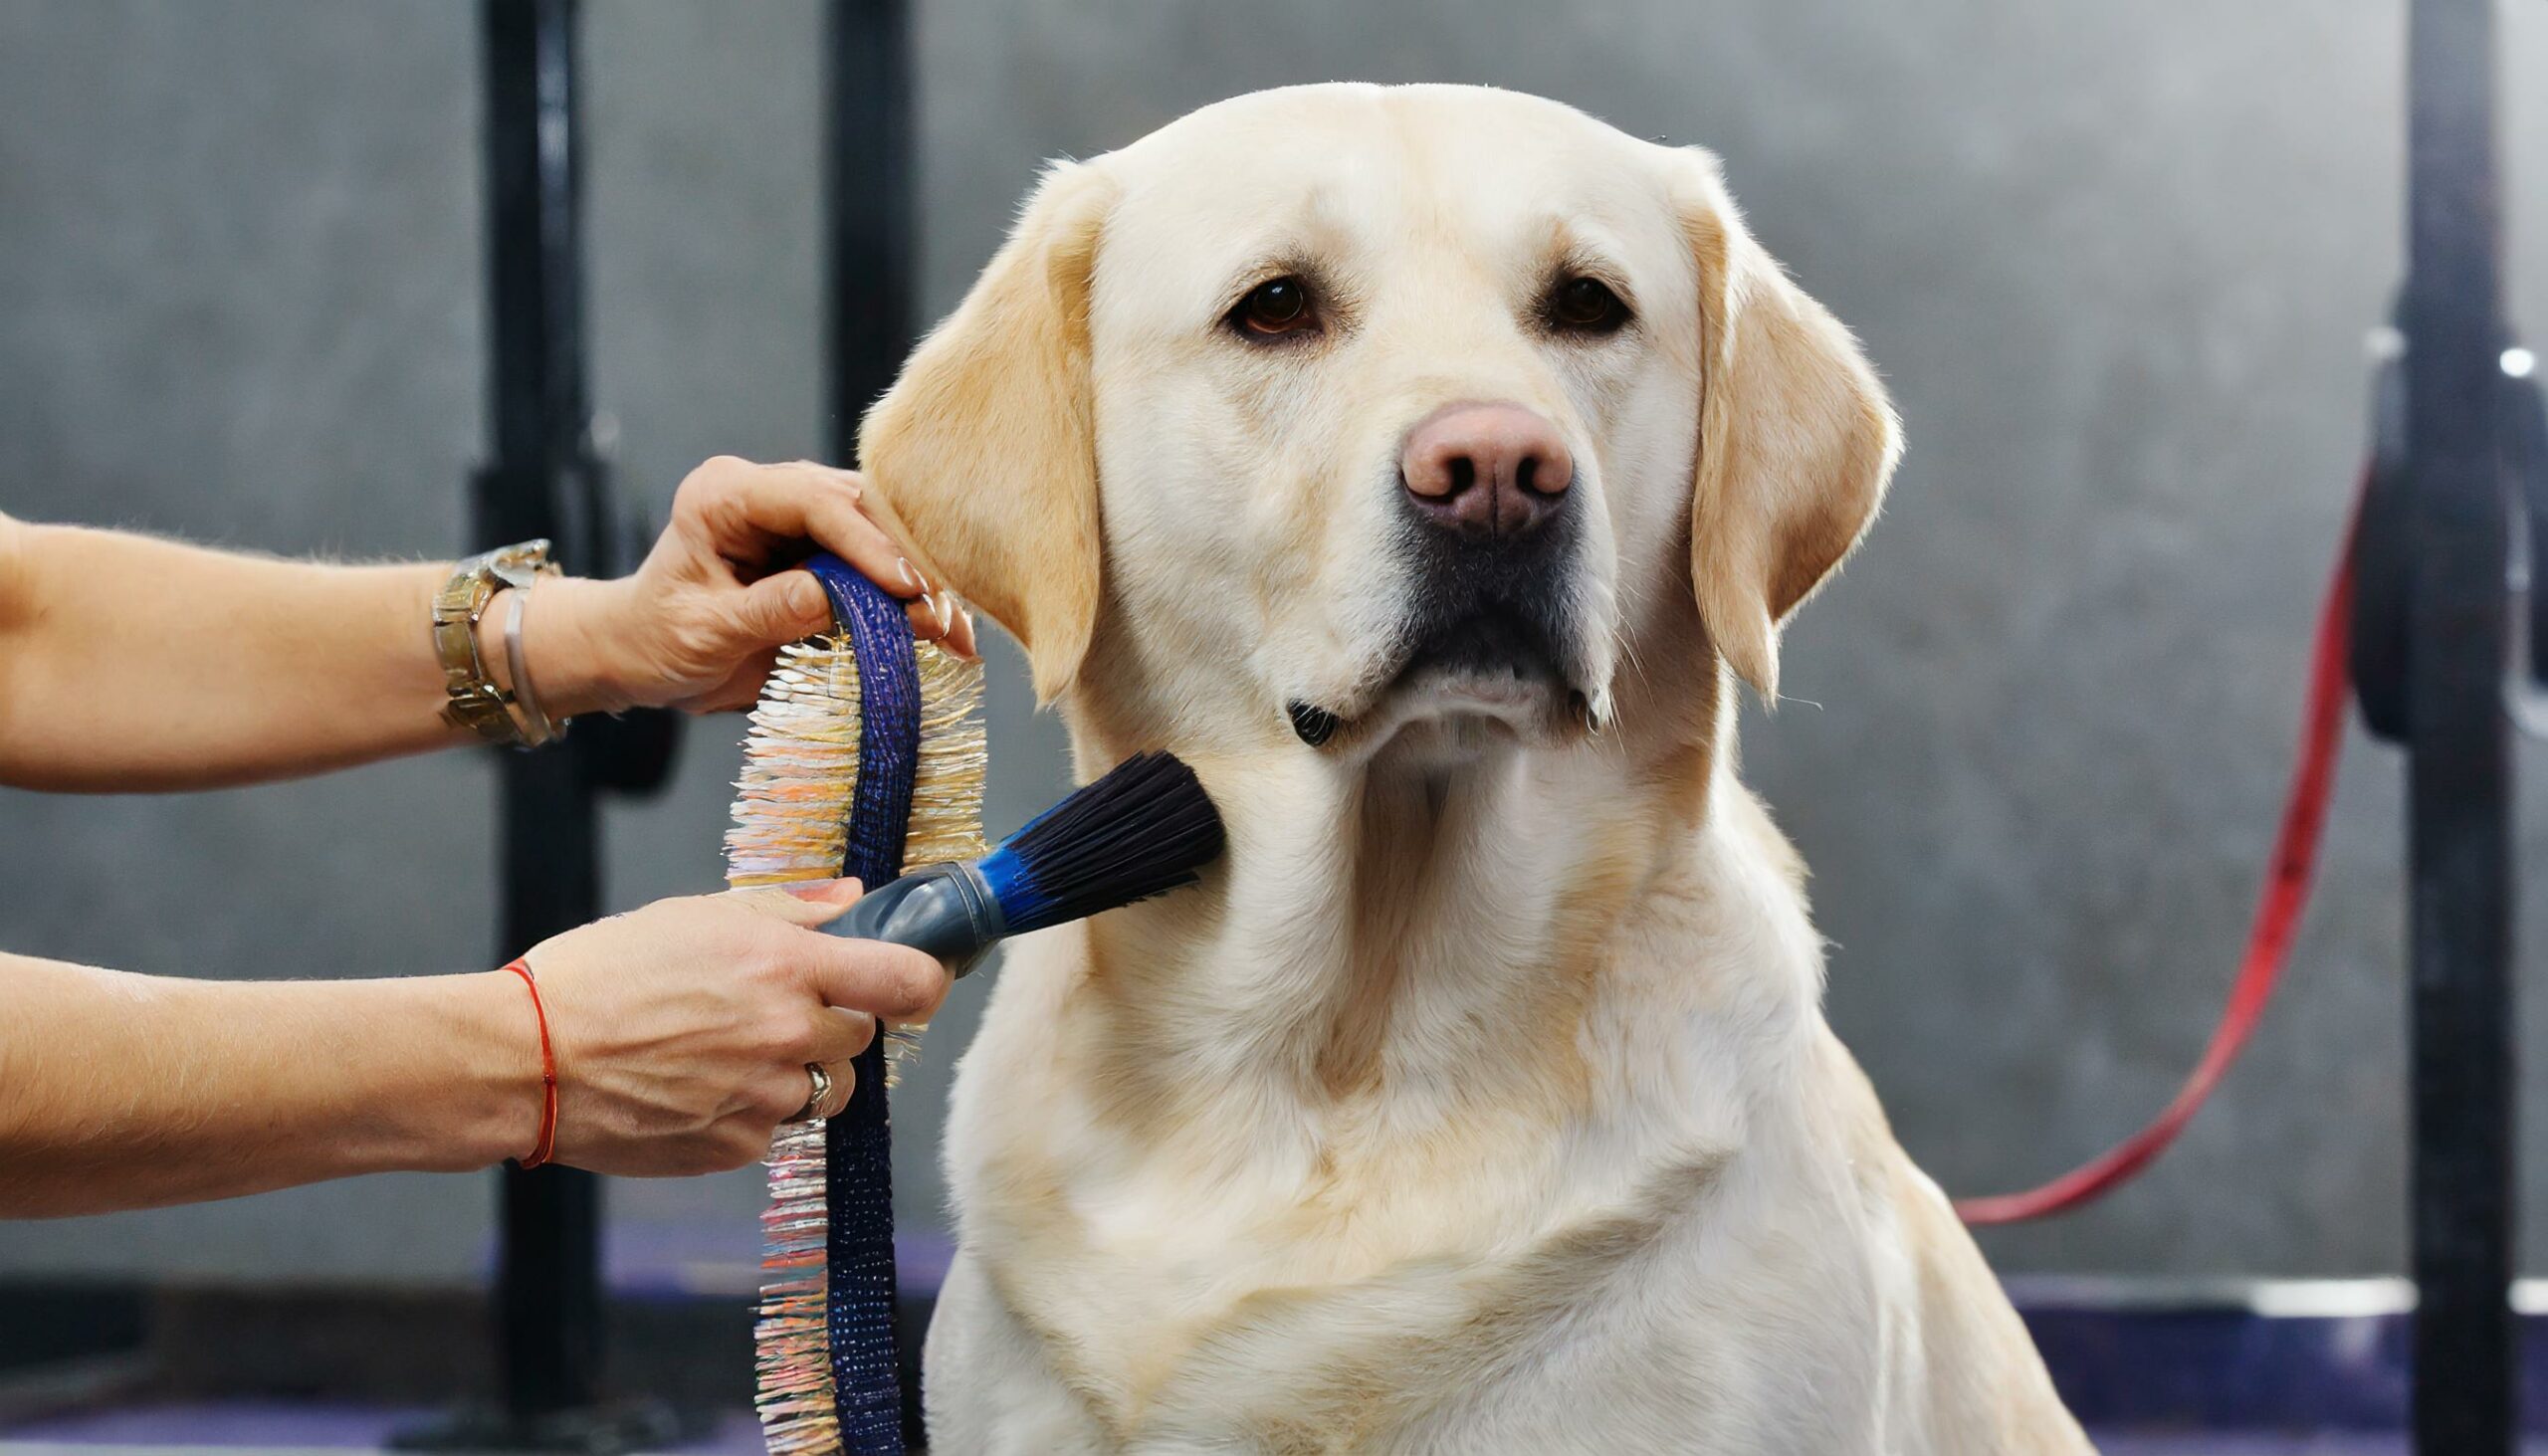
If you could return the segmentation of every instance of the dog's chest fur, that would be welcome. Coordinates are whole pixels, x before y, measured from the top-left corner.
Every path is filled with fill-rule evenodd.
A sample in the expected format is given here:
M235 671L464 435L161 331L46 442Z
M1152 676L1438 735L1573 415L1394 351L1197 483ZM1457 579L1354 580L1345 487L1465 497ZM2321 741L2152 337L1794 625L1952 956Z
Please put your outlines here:
M1866 1224L1888 1219L1879 1156L1853 1174L1847 1138L1811 1128L1824 1031L1810 1009L1817 955L1791 887L1739 832L1707 831L1660 882L1617 887L1639 905L1574 966L1533 945L1402 946L1385 1007L1367 1004L1375 966L1356 966L1358 990L1313 992L1282 973L1300 947L1251 925L1212 937L1220 959L1182 971L1212 988L1184 1031L1228 1022L1239 1035L1181 1034L1154 1013L1176 989L1115 963L1166 944L1051 937L1017 957L959 1082L953 1155L965 1250L932 1352L1017 1398L1042 1388L1051 1406L974 1432L1039 1433L1013 1449L1565 1450L1595 1429L1605 1450L1639 1427L1721 1431L1739 1449L1862 1449L1881 1407L1879 1292L1908 1276L1883 1268ZM1340 1046L1339 1017L1385 1017L1370 1046ZM940 1407L951 1438L987 1408ZM1707 945L1737 947L1742 964L1706 965ZM1137 983L1142 1010L1117 1001L1116 975ZM1437 880L1498 872L1433 864ZM1476 883L1470 892L1520 896L1519 884ZM1368 943L1400 943L1365 920ZM1302 1027L1297 1046L1267 1028ZM1586 1425L1588 1399L1611 1413Z

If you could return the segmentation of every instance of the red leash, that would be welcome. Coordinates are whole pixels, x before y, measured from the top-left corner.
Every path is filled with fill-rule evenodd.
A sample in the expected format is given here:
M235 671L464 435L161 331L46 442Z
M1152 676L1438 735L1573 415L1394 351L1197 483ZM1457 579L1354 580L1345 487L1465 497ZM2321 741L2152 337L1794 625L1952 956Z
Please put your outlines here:
M2165 1149L2212 1095L2255 1028L2285 964L2309 894L2341 749L2350 691L2349 634L2353 593L2354 528L2350 524L2318 616L2299 751L2276 842L2254 916L2241 965L2219 1023L2199 1063L2167 1107L2145 1128L2090 1161L2037 1187L2015 1193L1957 1200L1956 1210L1968 1225L2002 1224L2042 1218L2083 1206L2130 1179Z

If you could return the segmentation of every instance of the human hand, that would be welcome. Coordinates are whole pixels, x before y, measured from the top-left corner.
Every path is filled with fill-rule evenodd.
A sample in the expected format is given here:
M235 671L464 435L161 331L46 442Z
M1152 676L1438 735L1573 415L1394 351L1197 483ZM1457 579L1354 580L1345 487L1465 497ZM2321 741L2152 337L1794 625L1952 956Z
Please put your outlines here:
M722 456L702 464L679 487L666 528L634 575L608 582L565 578L538 585L525 612L525 656L543 709L555 718L638 707L673 707L696 713L745 708L754 703L780 646L827 630L833 621L825 593L809 573L788 570L812 544L831 550L906 604L915 633L969 658L977 653L970 616L943 584L930 582L862 507L863 485L857 473L806 462L766 465ZM481 620L501 623L501 604Z
M765 1156L776 1127L803 1107L812 1087L806 1064L821 1064L832 1079L831 1096L816 1112L831 1117L847 1106L853 1083L849 1060L873 1041L878 1015L895 1022L924 1021L944 997L951 980L935 958L906 946L828 936L813 929L842 914L861 893L856 882L846 880L662 901L555 936L531 950L559 1076L554 1161L615 1175L687 1175L739 1167Z

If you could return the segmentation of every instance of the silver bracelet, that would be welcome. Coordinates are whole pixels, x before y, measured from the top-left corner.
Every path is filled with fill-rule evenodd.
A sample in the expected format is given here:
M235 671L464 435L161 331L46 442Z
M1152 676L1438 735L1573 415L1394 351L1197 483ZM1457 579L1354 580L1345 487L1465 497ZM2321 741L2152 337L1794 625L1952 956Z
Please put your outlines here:
M561 726L552 724L538 705L529 672L524 643L524 621L533 584L518 588L513 593L505 626L505 644L511 680L513 706L518 710L517 724L524 746L536 747L555 740L563 734Z

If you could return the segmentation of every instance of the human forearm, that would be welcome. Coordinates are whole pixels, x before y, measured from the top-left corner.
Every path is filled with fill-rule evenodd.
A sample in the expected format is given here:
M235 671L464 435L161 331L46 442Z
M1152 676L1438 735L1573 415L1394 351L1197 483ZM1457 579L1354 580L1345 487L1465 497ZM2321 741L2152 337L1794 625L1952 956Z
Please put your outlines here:
M0 953L0 1218L67 1215L231 1196L340 1176L391 1170L467 1170L534 1151L542 1118L540 1019L528 986L511 971L359 981L216 982L144 976ZM827 882L796 889L669 900L552 937L530 951L559 1082L553 1153L558 1162L619 1175L687 1174L741 1166L765 1153L773 1128L807 1103L811 1064L827 1068L836 1115L854 1083L850 1060L872 1041L875 1018L924 1020L949 985L944 967L915 949L819 933L856 899L853 882Z
M312 771L437 746L456 735L438 717L444 690L428 632L430 601L449 565L327 566L229 553L134 534L0 520L0 782L51 790L102 791L205 787Z
M538 1119L537 1030L522 984L507 972L357 981L216 982L137 975L6 954L0 958L0 1217L56 1216L239 1195L320 1179L389 1170L466 1170L530 1151Z
M442 721L446 682L429 635L430 604L451 563L349 567L279 561L110 531L27 524L0 516L0 783L54 790L101 791L198 788L307 773L478 738ZM700 468L676 495L671 522L634 575L612 581L550 577L531 591L523 616L525 657L541 709L551 721L639 706L715 711L750 705L778 647L829 627L832 614L814 580L785 568L820 544L904 599L916 633L970 655L972 626L950 594L934 587L861 509L861 487L853 474L813 465L760 466L723 458ZM503 637L512 603L500 592L480 618L479 656L499 690L513 689Z

